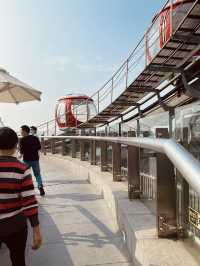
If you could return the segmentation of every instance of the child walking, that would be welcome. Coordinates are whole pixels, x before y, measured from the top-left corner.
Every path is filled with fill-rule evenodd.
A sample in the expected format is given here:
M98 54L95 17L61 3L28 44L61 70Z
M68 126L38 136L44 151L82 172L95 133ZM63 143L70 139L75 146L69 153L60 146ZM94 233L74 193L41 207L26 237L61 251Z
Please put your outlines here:
M14 155L16 151L18 140L17 134L11 129L3 126L0 130L0 242L5 243L10 251L10 257L12 262L12 266L25 266L25 251L27 239L27 218L29 221L33 231L33 239L32 248L36 249L40 248L42 241L39 225L38 214L38 205L35 196L31 174L27 166L19 161L17 159Z

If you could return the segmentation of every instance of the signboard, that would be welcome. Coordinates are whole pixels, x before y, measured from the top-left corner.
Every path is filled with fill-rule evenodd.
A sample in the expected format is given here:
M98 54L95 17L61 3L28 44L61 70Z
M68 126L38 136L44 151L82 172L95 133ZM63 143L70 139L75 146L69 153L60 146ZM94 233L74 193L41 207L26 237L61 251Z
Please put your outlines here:
M190 224L191 224L199 230L200 230L200 213L190 207L189 210L189 220Z

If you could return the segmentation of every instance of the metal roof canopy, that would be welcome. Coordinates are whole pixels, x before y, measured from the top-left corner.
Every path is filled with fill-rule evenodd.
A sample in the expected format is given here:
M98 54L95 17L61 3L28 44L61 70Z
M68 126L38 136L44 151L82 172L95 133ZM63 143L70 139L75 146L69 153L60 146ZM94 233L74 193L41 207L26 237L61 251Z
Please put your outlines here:
M144 102L137 103L141 100L151 92L153 92L154 96L159 94L163 89L157 89L159 85L161 85L163 81L167 80L172 74L175 76L174 80L178 79L179 75L187 65L191 63L191 59L200 49L200 0L195 0L187 14L183 19L171 37L146 68L142 72L123 92L119 97L94 117L79 126L80 128L84 127L89 128L106 124L122 116L124 112L132 106L141 106Z

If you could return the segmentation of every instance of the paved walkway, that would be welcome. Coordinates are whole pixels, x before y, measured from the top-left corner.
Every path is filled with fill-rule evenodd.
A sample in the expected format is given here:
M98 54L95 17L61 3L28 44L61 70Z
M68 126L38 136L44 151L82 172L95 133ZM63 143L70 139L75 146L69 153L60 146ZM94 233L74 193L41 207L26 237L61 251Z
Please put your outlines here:
M43 237L43 246L39 251L33 252L30 247L30 241L26 252L27 256L27 266L106 266L132 266L126 248L123 243L122 237L116 226L113 218L104 200L96 192L94 187L85 180L80 177L74 177L64 165L59 160L49 159L45 158L42 163L42 167L44 175L47 195L43 198L38 197L40 204L40 218ZM3 248L0 252L0 266L10 266L7 249Z

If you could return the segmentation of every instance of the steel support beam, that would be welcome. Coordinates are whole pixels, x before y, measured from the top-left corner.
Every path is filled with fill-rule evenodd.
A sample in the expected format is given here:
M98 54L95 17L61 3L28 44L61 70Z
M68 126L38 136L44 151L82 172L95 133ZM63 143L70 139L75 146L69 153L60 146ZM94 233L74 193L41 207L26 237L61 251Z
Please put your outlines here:
M172 65L173 66L164 66L157 64L158 65L154 64L151 64L153 65L149 65L148 68L150 71L155 71L164 72L169 73L167 72L171 73L169 72L175 73L179 73L181 72L180 68L178 68Z
M200 97L200 90L199 92L200 81L199 79L194 82L191 84L188 83L185 73L182 72L182 81L186 90L186 95L190 96L191 97L199 99Z
M112 146L112 167L113 181L121 181L121 144L115 143L113 143Z
M183 42L183 41L187 43L188 44L192 45L199 44L200 42L200 35L194 34L185 35L177 33L176 33L174 37L172 38L172 42L173 40L175 41L177 40Z
M139 148L137 147L132 146L128 146L128 195L130 200L138 198L140 198L140 179L139 162Z

